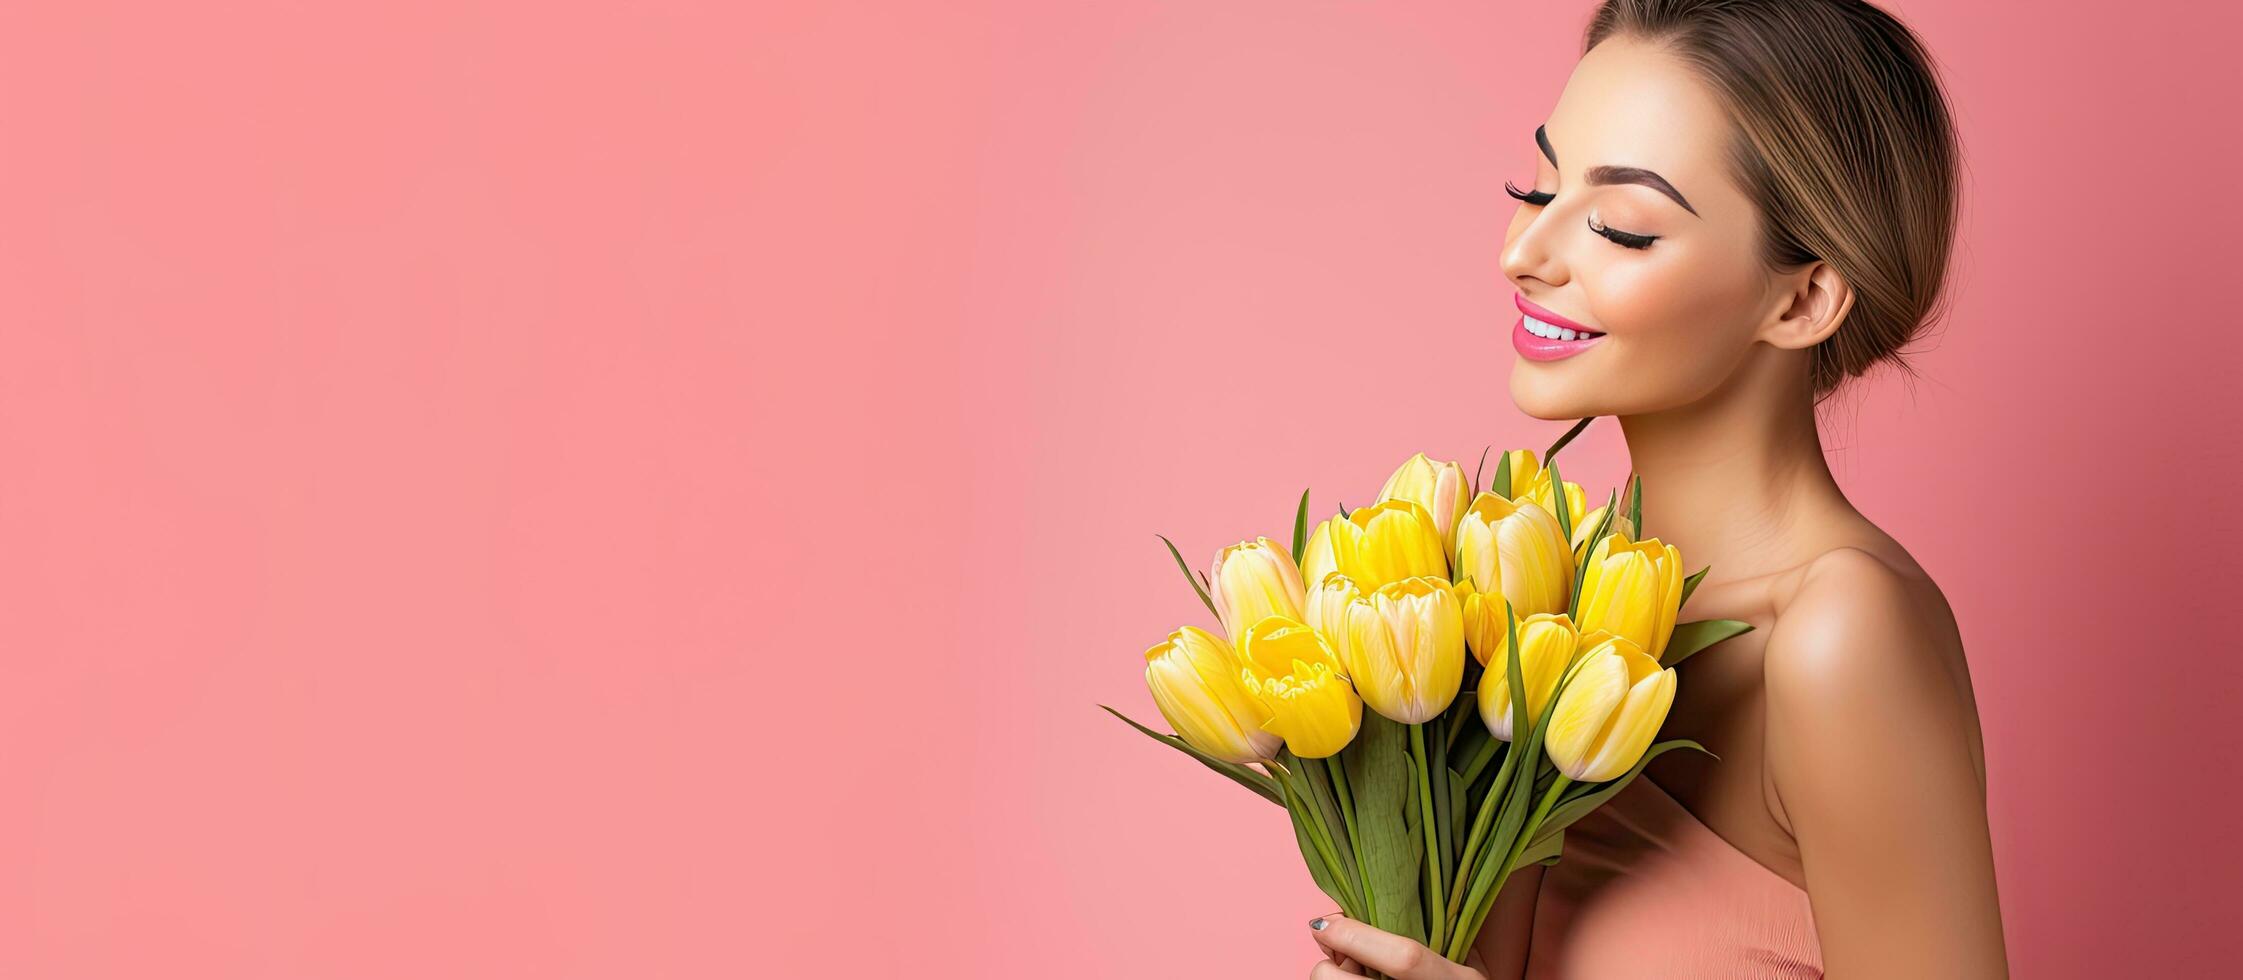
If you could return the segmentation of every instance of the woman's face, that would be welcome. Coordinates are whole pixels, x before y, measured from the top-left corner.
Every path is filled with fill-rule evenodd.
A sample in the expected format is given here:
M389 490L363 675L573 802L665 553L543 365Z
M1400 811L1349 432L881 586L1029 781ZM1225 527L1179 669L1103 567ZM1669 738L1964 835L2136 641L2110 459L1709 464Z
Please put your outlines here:
M1512 338L1520 354L1510 381L1514 402L1529 415L1547 419L1648 413L1691 403L1716 390L1756 353L1763 331L1789 307L1789 283L1761 261L1758 212L1733 179L1727 153L1734 130L1712 91L1682 63L1651 44L1615 36L1582 57L1536 141L1536 175L1508 228L1500 264L1521 298ZM1543 339L1544 324L1589 333L1586 340Z

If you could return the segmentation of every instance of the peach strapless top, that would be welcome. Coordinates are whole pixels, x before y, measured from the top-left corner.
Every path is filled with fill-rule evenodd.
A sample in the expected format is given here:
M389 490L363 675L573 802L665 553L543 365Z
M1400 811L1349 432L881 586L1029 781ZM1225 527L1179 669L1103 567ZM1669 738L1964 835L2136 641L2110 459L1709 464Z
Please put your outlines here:
M1802 889L1735 849L1646 777L1640 777L1604 805L1567 829L1563 858L1543 873L1525 977L1535 980L1651 980L1655 978L1820 978L1824 972L1807 894Z

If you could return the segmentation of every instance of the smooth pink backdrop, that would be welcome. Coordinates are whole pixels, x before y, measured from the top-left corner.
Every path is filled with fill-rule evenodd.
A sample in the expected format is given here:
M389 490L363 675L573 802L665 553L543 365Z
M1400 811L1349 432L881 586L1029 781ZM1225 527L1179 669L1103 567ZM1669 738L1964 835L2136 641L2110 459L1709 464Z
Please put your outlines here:
M1562 86L1588 3L1256 3L18 4L0 35L0 975L15 977L1290 977L1306 975L1316 894L1275 811L1122 729L1096 702L1151 716L1139 652L1198 609L1152 535L1164 531L1201 562L1227 541L1285 530L1294 493L1362 503L1403 455L1546 443L1557 431L1508 405L1502 179L1532 174L1528 133ZM1887 379L1832 416L1831 458L1849 493L1939 577L1960 616L1981 698L2008 937L2019 977L2211 975L2236 959L2238 668L2234 265L2238 14L2216 5L1900 3L1948 69L1973 178L1955 315L1912 390ZM1615 427L1600 423L1569 455L1594 487L1625 472Z

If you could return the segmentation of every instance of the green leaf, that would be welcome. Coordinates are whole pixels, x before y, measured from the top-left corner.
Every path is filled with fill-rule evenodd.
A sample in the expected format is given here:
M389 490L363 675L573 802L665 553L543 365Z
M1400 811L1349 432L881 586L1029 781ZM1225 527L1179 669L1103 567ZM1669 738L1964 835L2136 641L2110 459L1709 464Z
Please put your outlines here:
M1714 619L1678 624L1671 635L1669 642L1660 659L1661 666L1673 666L1688 657L1718 642L1751 631L1754 627L1743 621L1728 619Z
M1418 895L1425 847L1415 835L1418 806L1405 726L1366 710L1356 737L1341 753L1343 768L1354 798L1360 844L1358 854L1374 914L1371 925L1405 936L1422 937L1426 928Z
M1642 515L1642 491L1640 475L1630 473L1630 492L1628 497L1630 509L1630 521L1636 537L1640 539L1648 536L1644 529Z
M1458 874L1463 873L1457 862L1461 861L1464 842L1471 814L1467 785L1459 771L1442 766L1449 786L1450 864L1452 868L1458 868Z
M1137 722L1109 706L1099 706L1140 732L1187 755L1274 803L1283 806L1283 797L1272 777L1243 765L1225 761L1206 754L1178 737L1157 732Z
M1495 491L1507 500L1511 497L1512 478L1511 467L1511 453L1508 451L1500 457L1498 467L1489 486L1501 488Z
M1678 605L1686 603L1701 582L1710 570L1710 565L1690 575L1684 580L1682 588L1682 598Z
M1697 742L1685 739L1675 739L1653 744L1630 770L1613 780L1599 784L1583 784L1567 794L1545 819L1536 832L1536 842L1540 842L1542 838L1555 835L1614 796L1640 775L1652 760L1671 749L1688 748L1703 752L1708 751Z
M1206 590L1182 557L1175 545L1164 536L1156 535L1166 544L1176 563L1195 592L1211 613L1215 614L1220 622L1220 614Z
M1342 812L1343 826L1341 832L1347 836L1349 843L1349 871L1353 876L1346 882L1360 902L1367 893L1367 882L1363 876L1360 859L1360 839L1352 790L1346 781L1343 759L1335 754L1318 760L1324 776L1324 782L1332 787L1333 794ZM1361 909L1367 914L1371 908L1366 904Z
M1590 561L1595 556L1597 543L1607 536L1616 510L1614 497L1609 493L1603 516L1586 541L1581 559L1577 561L1576 574L1569 602L1569 613L1578 617L1581 605L1581 595Z
M1546 464L1545 469L1549 476L1556 516L1562 532L1562 537L1569 548L1572 537L1572 523L1569 513L1570 508L1563 481L1554 460Z
M1457 936L1466 931L1476 932L1485 909L1492 903L1500 881L1508 872L1505 859L1516 842L1532 805L1535 780L1531 772L1515 773L1505 792L1491 834L1487 837L1455 924ZM1537 747L1529 745L1527 750L1532 751Z
M1309 490L1305 488L1297 508L1293 529L1291 554L1297 566L1303 559L1302 553L1307 540L1307 518L1309 499Z
M1444 854L1454 852L1458 829L1451 818L1451 784L1447 777L1450 771L1445 763L1445 753L1429 753L1428 770L1430 775L1428 780L1433 798L1434 810L1438 832L1436 836L1438 846Z
M1511 733L1513 739L1524 744L1531 720L1528 716L1526 690L1523 678L1518 620L1511 602L1506 597L1505 602L1508 647L1505 659L1506 679L1512 718ZM1534 747L1530 743L1529 752Z
M1350 909L1352 905L1347 891L1339 886L1332 870L1327 867L1311 836L1302 814L1291 807L1286 807L1296 834L1297 843L1312 878L1321 890L1344 910Z
M1487 456L1492 446L1483 446L1483 453L1474 471L1472 483L1473 496L1476 497L1481 490L1480 477Z
M1348 833L1349 825L1346 821L1328 772L1322 760L1303 760L1287 752L1282 754L1281 764L1302 775L1309 788L1306 799L1324 815L1324 826L1331 829L1334 847L1343 866L1337 870L1343 875L1354 875L1356 860Z
M1550 447L1543 456L1544 464L1547 467L1557 454L1587 427L1597 416L1590 416L1582 419L1573 426Z
M1555 864L1559 860L1563 847L1564 832L1560 830L1546 837L1538 836L1522 853L1514 866L1521 867L1536 863Z

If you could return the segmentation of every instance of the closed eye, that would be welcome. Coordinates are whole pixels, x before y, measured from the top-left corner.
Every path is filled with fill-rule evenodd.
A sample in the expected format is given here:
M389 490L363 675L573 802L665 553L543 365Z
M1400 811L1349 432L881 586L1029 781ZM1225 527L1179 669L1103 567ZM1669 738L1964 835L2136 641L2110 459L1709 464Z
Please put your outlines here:
M1527 204L1539 207L1548 205L1554 198L1554 193L1535 191L1523 191L1507 180L1505 186L1507 193L1514 198Z
M1589 227L1595 233L1621 246L1632 249L1646 249L1661 236L1637 234L1621 231L1604 226L1592 215L1589 220Z

